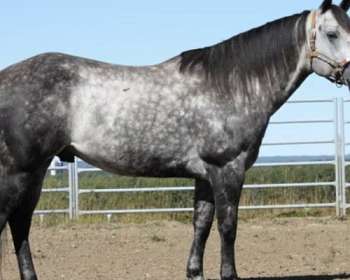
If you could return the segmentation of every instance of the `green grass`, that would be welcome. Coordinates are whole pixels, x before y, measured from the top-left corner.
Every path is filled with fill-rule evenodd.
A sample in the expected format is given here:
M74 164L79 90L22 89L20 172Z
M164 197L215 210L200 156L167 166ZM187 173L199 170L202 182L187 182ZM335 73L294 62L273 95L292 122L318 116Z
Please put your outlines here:
M122 209L163 208L187 208L193 205L193 191L179 192L129 193L98 193L80 194L79 209L84 210ZM242 194L241 205L297 204L302 203L327 203L335 201L335 191L333 186L325 186L321 187L284 188L262 189L245 189ZM335 180L334 166L298 166L276 167L257 167L250 170L247 175L246 184L288 183L309 182L330 182ZM88 172L79 174L79 184L81 189L101 188L144 187L191 186L194 181L186 179L165 179L128 177L118 176L103 172ZM335 215L335 209L289 209L284 210L257 210L241 211L241 218L271 217L312 216ZM114 215L111 220L123 222L142 222L146 220L167 219L189 222L191 218L192 213L172 213L170 214L132 214ZM45 209L54 208L61 209L68 208L68 193L44 193L41 198L37 209ZM44 185L45 188L64 187L68 185L67 173L63 172L53 176L47 175ZM80 218L80 222L92 222L105 221L107 217L101 216L85 216ZM51 216L53 223L65 221L68 218ZM350 175L348 171L348 178L350 182ZM347 196L350 197L350 189Z

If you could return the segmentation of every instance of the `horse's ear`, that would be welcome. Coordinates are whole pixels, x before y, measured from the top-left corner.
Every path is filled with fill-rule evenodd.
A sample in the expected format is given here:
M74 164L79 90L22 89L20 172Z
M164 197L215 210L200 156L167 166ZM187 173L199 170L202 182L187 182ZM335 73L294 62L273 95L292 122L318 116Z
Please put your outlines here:
M343 0L340 5L340 6L343 10L348 11L350 7L350 0Z
M322 12L323 13L329 9L331 8L332 4L332 0L324 0L320 7L320 8Z

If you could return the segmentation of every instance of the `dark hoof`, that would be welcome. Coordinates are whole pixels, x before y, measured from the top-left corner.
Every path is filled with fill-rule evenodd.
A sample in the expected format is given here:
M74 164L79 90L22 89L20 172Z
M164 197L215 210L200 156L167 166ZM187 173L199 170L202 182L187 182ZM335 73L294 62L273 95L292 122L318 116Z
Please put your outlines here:
M198 276L188 277L187 275L187 280L205 280L204 276Z

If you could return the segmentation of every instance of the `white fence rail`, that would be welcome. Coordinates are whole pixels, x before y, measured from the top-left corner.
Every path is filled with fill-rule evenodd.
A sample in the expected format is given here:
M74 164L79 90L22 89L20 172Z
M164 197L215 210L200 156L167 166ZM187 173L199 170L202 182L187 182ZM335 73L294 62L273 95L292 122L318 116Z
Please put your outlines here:
M345 131L350 125L350 121L344 120L344 105L350 102L341 98L334 99L289 101L288 104L314 104L327 103L333 106L333 117L329 119L312 119L277 121L271 121L270 126L318 124L329 124L334 126L334 132L329 139L319 140L316 134L312 140L294 141L263 142L262 146L282 146L315 145L326 144L334 146L333 160L321 161L282 162L266 163L256 163L255 166L263 167L287 166L333 165L334 167L335 180L328 182L314 182L267 184L252 184L243 186L247 189L283 188L318 187L330 186L334 188L335 192L335 200L328 203L312 203L276 205L264 205L242 206L241 209L246 210L256 209L313 208L334 208L338 216L345 216L347 210L350 206L346 199L347 189L350 188L350 183L346 182L346 167L350 165L346 160L346 147L350 145L345 138ZM38 210L34 213L44 215L53 213L66 214L71 218L76 218L82 215L87 215L100 214L109 216L114 214L129 213L158 213L181 212L193 211L193 208L162 208L140 209L120 209L98 210L83 210L79 208L79 198L81 194L102 193L127 193L156 192L193 191L194 186L166 187L128 188L85 189L79 187L79 174L86 172L95 172L101 170L97 168L80 168L76 162L66 166L56 167L51 167L50 171L63 170L68 173L68 178L67 187L44 189L43 192L62 192L67 194L69 198L68 209L56 209Z

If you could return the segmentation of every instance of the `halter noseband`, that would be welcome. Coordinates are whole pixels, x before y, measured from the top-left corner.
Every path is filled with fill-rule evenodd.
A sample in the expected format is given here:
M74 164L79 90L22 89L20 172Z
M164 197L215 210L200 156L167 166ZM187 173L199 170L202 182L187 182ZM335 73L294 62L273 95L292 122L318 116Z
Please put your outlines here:
M309 39L310 51L309 56L311 65L311 67L313 63L313 59L318 59L329 65L332 69L332 71L329 77L326 78L330 80L330 81L336 83L337 85L341 85L344 84L343 78L343 74L345 70L345 68L349 65L350 61L345 60L341 62L340 63L331 58L330 58L326 55L322 54L321 52L317 51L316 45L317 27L317 11L312 11L310 17L311 15L311 30L309 33Z

